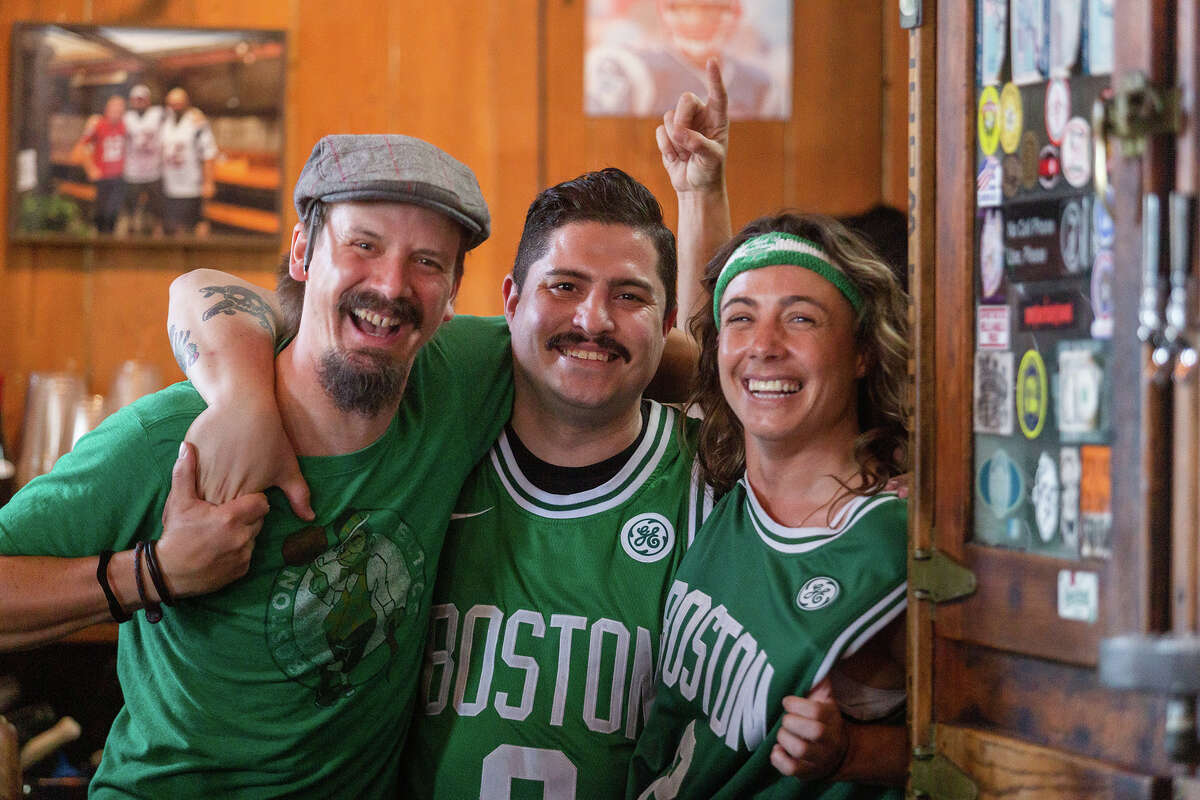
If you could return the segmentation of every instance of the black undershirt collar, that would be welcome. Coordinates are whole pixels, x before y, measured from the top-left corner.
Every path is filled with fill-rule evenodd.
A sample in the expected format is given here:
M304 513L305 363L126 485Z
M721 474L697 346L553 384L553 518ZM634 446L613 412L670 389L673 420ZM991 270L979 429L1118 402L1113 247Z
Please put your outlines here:
M514 459L525 477L540 490L556 494L572 494L596 488L615 476L627 462L646 435L650 409L649 401L643 400L641 404L642 429L637 438L629 447L617 454L598 463L582 467L564 467L551 464L538 458L522 443L510 424L506 425L506 433Z

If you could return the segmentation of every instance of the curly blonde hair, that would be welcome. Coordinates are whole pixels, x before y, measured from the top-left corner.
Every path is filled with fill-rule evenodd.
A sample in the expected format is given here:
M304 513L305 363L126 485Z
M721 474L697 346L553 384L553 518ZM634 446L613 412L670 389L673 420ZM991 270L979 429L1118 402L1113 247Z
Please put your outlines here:
M908 435L909 387L908 298L899 285L894 274L864 240L833 219L822 215L784 213L752 220L719 251L706 267L702 283L710 297L723 267L735 249L750 238L770 232L781 232L803 237L821 246L832 262L854 284L864 301L853 331L856 351L865 357L867 372L856 384L859 435L854 442L854 458L860 469L857 484L845 487L855 494L870 494L882 489L890 477L908 471ZM704 479L720 494L731 489L745 471L745 447L743 427L721 391L717 352L718 333L711 301L689 321L690 329L701 348L697 374L687 405L699 407L703 417L698 436L698 458Z

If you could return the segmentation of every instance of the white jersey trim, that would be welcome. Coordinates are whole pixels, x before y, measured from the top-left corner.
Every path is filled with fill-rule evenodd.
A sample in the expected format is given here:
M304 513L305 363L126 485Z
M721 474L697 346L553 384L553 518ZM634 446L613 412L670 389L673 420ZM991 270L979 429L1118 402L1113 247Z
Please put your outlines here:
M810 688L815 687L829 672L836 661L852 655L884 627L905 611L907 603L907 580L897 586L867 611L845 628L831 646L813 678Z
M522 472L514 456L505 431L489 453L489 459L503 487L520 508L541 517L555 519L575 519L603 512L620 505L641 488L660 463L673 437L675 411L652 401L645 436L627 462L615 476L599 486L586 491L569 494L556 494L537 488ZM654 450L647 461L646 453Z
M884 493L868 496L855 496L840 509L831 521L833 526L817 526L789 527L775 521L766 512L747 478L743 476L740 481L746 490L746 507L754 528L764 543L778 552L792 554L806 553L836 540L860 518L882 504L899 499L892 493Z

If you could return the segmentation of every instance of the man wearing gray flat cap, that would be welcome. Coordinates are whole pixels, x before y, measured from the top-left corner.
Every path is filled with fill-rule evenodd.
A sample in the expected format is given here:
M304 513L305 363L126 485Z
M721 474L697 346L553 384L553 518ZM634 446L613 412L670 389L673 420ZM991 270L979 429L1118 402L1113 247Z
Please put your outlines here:
M277 414L297 451L316 514L293 515L285 495L274 489L215 506L198 499L195 450L183 436L211 410L191 383L179 383L113 414L47 474L26 485L0 513L0 649L33 646L110 618L121 624L117 667L126 702L111 729L91 797L395 797L398 763L419 675L432 584L445 527L461 483L501 431L512 404L511 360L502 320L466 318L437 331L451 317L465 252L487 238L488 210L471 170L430 144L404 136L329 136L318 142L296 185L297 223L287 255L289 278L302 288L298 331L274 356ZM260 299L216 286L212 313L255 312ZM196 355L187 335L172 338L182 362ZM259 414L248 396L242 412Z

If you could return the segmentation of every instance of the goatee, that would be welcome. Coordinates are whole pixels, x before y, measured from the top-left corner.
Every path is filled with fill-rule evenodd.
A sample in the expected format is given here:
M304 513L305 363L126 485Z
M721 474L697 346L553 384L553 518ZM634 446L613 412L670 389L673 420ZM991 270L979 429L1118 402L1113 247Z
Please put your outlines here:
M398 400L404 388L407 370L402 369L383 351L360 350L352 354L339 350L330 350L323 355L318 366L318 377L325 391L340 411L370 417L376 416L386 407Z

